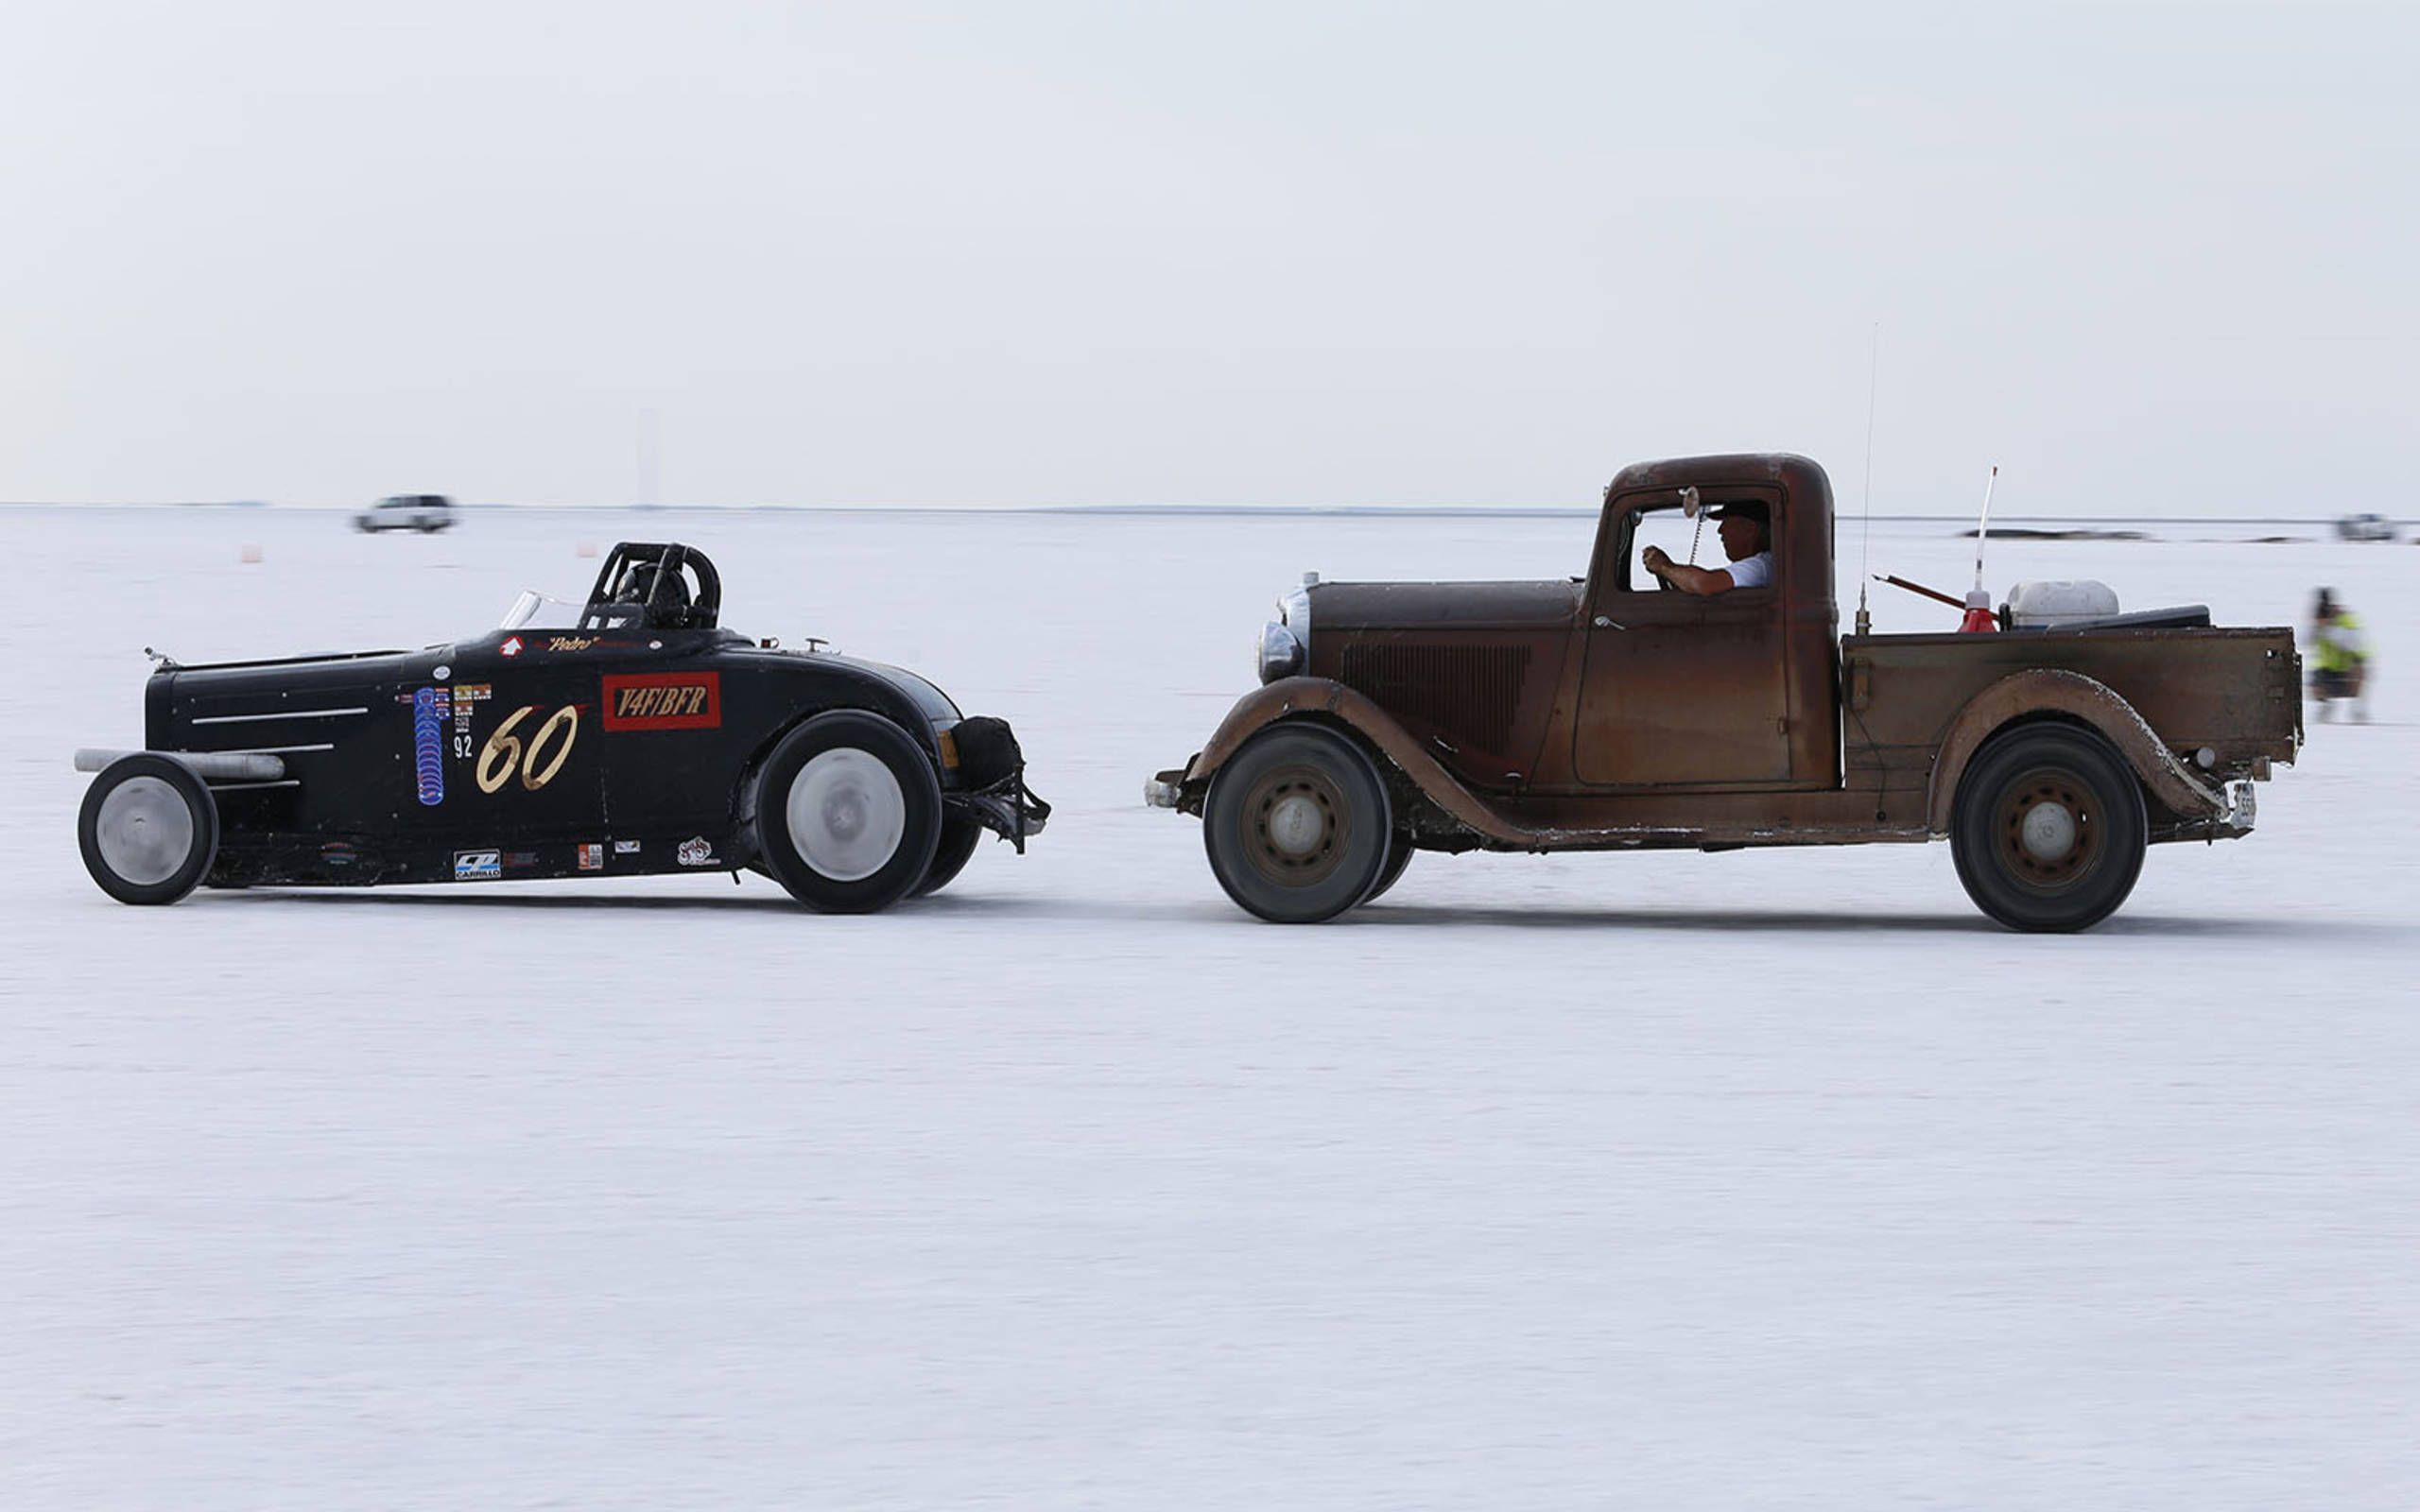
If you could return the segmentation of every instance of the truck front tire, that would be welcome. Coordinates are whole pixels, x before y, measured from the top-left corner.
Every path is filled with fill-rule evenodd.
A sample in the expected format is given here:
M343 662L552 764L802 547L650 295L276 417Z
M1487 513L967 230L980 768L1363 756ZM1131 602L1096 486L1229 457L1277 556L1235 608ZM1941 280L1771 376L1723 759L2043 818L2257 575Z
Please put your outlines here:
M1216 773L1203 807L1205 847L1214 874L1231 898L1245 910L1271 922L1308 923L1330 919L1364 902L1377 886L1391 858L1392 816L1386 788L1370 758L1348 738L1318 726L1288 724L1259 732Z
M1392 887L1407 868L1414 849L1409 832L1398 832L1392 836L1388 859L1376 882L1363 901L1364 904L1375 902Z
M1983 747L1961 778L1952 823L1952 851L1961 881L1979 909L2008 928L2028 932L2072 932L2093 927L2122 904L2137 880L2148 840L2146 806L2139 783L2126 761L2096 733L2073 727L2036 725L2001 734Z

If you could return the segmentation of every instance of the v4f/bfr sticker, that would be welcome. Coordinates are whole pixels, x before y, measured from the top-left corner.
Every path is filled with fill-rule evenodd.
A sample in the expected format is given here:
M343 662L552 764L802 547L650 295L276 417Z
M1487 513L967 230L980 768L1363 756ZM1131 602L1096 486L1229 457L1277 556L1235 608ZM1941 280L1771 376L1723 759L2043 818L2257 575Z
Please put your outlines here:
M718 671L608 676L602 679L602 724L608 731L707 730L721 728Z

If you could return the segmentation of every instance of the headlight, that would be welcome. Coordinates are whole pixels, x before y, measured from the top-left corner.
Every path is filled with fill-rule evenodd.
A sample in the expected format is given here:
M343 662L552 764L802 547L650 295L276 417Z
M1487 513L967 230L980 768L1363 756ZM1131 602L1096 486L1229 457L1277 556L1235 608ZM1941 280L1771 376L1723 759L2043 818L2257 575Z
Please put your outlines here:
M1269 622L1261 633L1257 648L1258 670L1261 681L1267 683L1300 674L1306 663L1305 648L1287 626L1279 622Z
M1256 647L1260 679L1265 683L1306 672L1311 622L1308 590L1313 578L1305 574L1305 585L1278 600L1279 619L1265 626Z

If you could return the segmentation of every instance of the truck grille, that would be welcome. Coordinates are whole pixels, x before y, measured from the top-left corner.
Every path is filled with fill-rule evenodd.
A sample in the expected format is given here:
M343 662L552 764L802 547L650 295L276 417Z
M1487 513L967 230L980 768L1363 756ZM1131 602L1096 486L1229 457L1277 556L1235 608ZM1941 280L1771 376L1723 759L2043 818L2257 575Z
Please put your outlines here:
M1453 645L1349 645L1343 648L1340 680L1374 699L1397 716L1425 723L1454 739L1493 750L1503 750L1510 740L1530 656L1529 648Z

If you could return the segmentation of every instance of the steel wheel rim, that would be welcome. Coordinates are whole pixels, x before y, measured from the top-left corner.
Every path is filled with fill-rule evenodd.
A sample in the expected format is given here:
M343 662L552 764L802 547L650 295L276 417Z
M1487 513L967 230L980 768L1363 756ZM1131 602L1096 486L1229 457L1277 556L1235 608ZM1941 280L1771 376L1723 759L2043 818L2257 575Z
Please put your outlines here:
M134 776L117 784L103 798L95 824L95 837L101 859L112 872L130 885L153 887L173 878L192 854L195 833L193 814L183 795L166 780L150 776Z
M897 853L907 830L908 807L905 793L895 775L878 756L857 747L825 749L808 761L791 782L786 802L786 821L792 845L813 871L835 882L859 882L879 872Z
M2005 869L2017 882L2039 890L2060 890L2093 871L2102 851L2103 809L2094 789L2075 773L2060 768L2041 768L2027 772L2006 785L1996 807L1996 843Z
M1248 850L1255 868L1273 880L1289 886L1311 885L1327 878L1341 865L1352 832L1350 810L1343 789L1327 774L1310 765L1297 765L1275 768L1257 781L1247 796L1244 814Z

